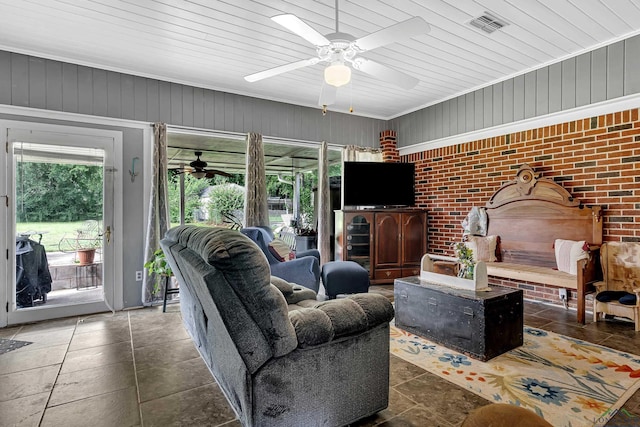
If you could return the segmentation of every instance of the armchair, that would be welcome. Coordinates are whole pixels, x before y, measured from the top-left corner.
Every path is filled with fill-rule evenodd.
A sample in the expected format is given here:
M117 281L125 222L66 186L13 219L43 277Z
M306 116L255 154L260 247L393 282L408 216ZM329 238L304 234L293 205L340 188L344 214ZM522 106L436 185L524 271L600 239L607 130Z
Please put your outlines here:
M318 250L314 250L296 253L296 258L285 262L278 260L269 249L269 244L274 239L272 231L264 227L247 227L239 230L255 243L256 243L266 257L271 269L271 275L281 278L289 282L299 284L318 293L319 287L320 276L319 255Z
M198 350L244 427L257 426L344 426L388 407L389 389L389 322L394 316L393 306L384 296L376 294L356 294L343 299L319 302L312 291L269 275L269 266L261 252L250 239L234 230L186 225L170 229L160 244L180 285L180 307L184 324Z
M634 321L636 331L640 331L640 243L628 242L605 242L601 247L600 251L603 281L595 283L597 290L593 303L594 323L599 320L601 314L625 317Z

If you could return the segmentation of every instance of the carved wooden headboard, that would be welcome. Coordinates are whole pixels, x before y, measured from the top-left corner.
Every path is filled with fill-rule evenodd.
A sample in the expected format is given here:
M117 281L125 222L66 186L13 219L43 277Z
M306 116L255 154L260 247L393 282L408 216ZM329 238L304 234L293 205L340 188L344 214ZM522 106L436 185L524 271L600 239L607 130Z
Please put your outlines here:
M500 237L499 252L503 262L541 266L554 268L556 264L553 246L555 239L584 240L593 245L600 245L602 241L602 222L600 206L585 206L575 199L560 185L551 179L539 177L529 165L525 164L519 168L514 179L504 184L497 190L486 204L486 210L488 218L488 235L496 235Z

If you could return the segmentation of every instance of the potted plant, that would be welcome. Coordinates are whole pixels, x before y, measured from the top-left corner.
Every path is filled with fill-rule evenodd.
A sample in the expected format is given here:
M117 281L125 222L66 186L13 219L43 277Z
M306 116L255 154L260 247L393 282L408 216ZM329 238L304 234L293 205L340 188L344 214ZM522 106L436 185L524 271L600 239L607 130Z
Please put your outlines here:
M155 274L156 281L154 286L153 293L156 294L160 291L160 281L169 277L173 275L171 268L166 259L166 257L162 249L157 249L153 254L152 258L144 264L144 268L146 268L149 275Z
M295 244L296 251L303 251L317 248L317 231L311 226L310 221L308 215L303 214L298 222L295 223L295 238L296 246Z
M98 236L94 239L77 240L76 251L78 261L80 265L88 265L93 264L95 257L95 253L98 248L101 247L101 240Z

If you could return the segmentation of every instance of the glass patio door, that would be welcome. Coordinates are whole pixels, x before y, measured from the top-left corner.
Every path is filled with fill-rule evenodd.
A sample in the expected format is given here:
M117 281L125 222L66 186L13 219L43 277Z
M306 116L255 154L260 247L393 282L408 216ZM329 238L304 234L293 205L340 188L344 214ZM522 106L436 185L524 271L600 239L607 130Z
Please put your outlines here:
M6 292L7 324L13 324L106 311L114 305L113 242L114 170L114 137L100 135L99 130L26 124L24 127L7 127L6 174L4 178L8 192L7 239Z

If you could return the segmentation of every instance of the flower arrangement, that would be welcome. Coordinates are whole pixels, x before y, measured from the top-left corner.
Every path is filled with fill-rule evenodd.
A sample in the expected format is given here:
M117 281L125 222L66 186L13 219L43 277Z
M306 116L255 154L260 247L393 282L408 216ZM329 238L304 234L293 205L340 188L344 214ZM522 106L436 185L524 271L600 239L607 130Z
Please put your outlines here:
M459 242L454 244L454 249L457 256L460 267L458 274L458 277L469 279L473 279L474 275L474 262L473 253L472 249L467 247L464 242Z
M299 221L295 222L294 228L296 236L317 236L317 231L313 228L312 223L312 219L310 215L306 214L301 214Z

